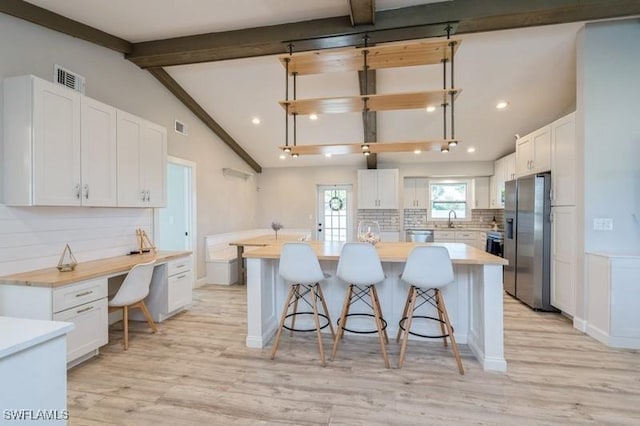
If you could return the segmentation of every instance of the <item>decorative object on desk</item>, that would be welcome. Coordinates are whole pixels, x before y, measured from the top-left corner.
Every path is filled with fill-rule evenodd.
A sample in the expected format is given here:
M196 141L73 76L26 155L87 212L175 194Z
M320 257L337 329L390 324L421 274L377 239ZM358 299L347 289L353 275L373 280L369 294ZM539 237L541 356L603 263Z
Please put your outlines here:
M138 253L144 253L152 251L155 251L155 247L143 229L136 229L136 234L138 245Z
M374 245L381 240L380 226L377 221L360 221L358 225L357 237L358 241L362 242L366 242Z
M57 268L61 272L66 272L73 271L78 263L71 250L67 243L58 263Z
M271 228L274 230L275 234L275 239L277 239L278 231L283 228L283 226L280 222L276 221L273 221L271 224Z

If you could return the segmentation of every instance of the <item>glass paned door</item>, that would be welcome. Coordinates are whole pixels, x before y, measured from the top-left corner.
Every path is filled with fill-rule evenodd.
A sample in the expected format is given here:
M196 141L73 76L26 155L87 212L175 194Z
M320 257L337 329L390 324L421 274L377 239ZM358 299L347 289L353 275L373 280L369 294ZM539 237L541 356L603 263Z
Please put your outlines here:
M350 241L353 239L353 227L351 199L352 197L352 190L350 185L318 186L318 204L317 239L323 241L335 241L339 242Z

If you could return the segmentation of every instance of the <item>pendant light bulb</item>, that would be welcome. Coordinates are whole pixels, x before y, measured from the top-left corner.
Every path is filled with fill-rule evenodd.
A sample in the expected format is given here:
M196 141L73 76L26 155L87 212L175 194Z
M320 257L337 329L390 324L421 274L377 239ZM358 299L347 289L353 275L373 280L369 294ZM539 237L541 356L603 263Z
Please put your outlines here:
M441 150L442 153L447 153L449 152L449 148L447 147L442 147Z
M368 151L364 151L363 154L365 156L369 156L370 154L370 152Z
M454 140L453 141L449 141L448 143L448 147L451 148L457 146L458 142Z
M283 150L283 152L288 153L292 152L291 151L291 148L287 147L286 146Z
M370 149L368 144L362 144L361 147L362 151L369 151L369 149Z
M294 153L290 155L294 158L298 158L299 156L299 154L298 153Z

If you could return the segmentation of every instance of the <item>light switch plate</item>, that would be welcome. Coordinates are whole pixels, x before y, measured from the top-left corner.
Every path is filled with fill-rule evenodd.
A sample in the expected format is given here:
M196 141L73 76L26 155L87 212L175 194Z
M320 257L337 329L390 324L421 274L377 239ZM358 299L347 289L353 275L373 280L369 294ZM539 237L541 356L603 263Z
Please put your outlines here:
M600 231L612 231L613 229L613 219L611 218L594 218L593 221L593 230Z

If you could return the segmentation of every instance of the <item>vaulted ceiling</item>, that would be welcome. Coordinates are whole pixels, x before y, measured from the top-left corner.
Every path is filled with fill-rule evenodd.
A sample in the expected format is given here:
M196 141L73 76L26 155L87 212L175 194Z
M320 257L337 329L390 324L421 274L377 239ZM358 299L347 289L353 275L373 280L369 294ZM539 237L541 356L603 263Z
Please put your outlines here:
M481 2L466 0L439 1L419 0L333 0L311 1L285 0L156 0L152 2L135 0L29 0L30 3L116 37L106 40L107 47L123 52L135 63L150 69L159 79L175 83L202 111L198 116L206 122L208 116L237 147L253 168L311 165L365 165L362 155L320 156L280 159L279 145L284 144L285 114L277 102L285 97L285 72L275 55L286 51L286 37L296 40L295 49L305 50L332 45L361 43L362 35L369 34L375 42L442 35L449 21L462 42L456 57L456 86L463 89L456 103L456 136L463 142L447 155L432 152L377 155L380 162L416 163L420 162L493 160L514 150L514 134L524 134L570 111L575 105L575 40L584 20L640 14L638 1L586 1L566 0L527 2L522 0L496 0ZM442 138L442 113L419 110L377 112L377 141L385 142ZM324 114L314 121L298 117L297 144L352 143L364 141L362 113ZM378 70L376 93L391 93L442 88L442 69L439 65ZM297 98L356 95L360 93L357 72L298 77ZM366 23L368 9L375 5L374 24ZM495 106L499 100L509 101L508 109L497 110ZM8 0L1 10L23 2ZM353 27L349 19L354 20L362 19L363 25ZM179 38L197 34L206 34L197 38ZM260 124L252 124L253 118L259 118ZM474 153L466 152L469 147L476 148Z

